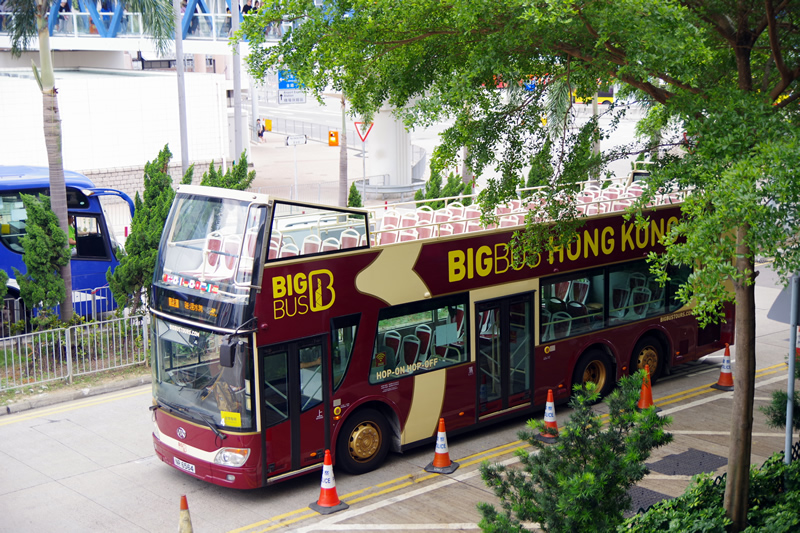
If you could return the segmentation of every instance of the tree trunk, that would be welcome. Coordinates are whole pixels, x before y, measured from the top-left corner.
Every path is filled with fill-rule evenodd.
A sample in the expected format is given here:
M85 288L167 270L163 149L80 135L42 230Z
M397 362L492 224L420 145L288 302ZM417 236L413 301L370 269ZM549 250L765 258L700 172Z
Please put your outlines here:
M49 33L46 17L37 17L41 70L41 87L43 98L43 116L44 134L49 166L50 191L51 207L58 218L60 228L69 236L69 224L67 210L67 202L62 153L62 139L61 122L54 80L54 71L51 59L51 52L49 44ZM65 285L65 299L60 305L60 316L63 321L71 320L73 313L71 267L71 262L67 262L65 266L61 268L61 276Z
M755 284L742 282L735 283L736 305L736 317L735 322L736 332L735 355L734 390L727 475L724 505L727 515L732 521L731 531L735 533L744 530L747 526L749 478L752 438L754 394L755 387ZM744 242L749 226L744 224L737 229L737 253L735 264L738 272L747 274L747 279L754 282L754 262L751 250Z
M339 139L340 147L339 170L339 206L343 207L347 206L349 192L348 187L348 160L346 130L345 111L346 101L343 93L341 99L342 125L342 130Z
M465 145L462 149L462 164L461 173L462 183L470 185L474 189L473 179L474 181L474 175L470 169L467 164L467 159L469 155L469 150ZM464 194L471 194L471 190L469 192Z

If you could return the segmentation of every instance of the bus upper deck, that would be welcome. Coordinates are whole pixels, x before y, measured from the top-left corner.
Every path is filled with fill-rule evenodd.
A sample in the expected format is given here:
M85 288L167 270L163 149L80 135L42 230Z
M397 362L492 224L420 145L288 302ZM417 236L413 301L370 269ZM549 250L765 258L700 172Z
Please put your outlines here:
M171 238L170 246L181 253L169 254L164 275L179 275L185 279L211 282L218 287L218 282L236 282L240 287L249 283L259 230L266 222L263 214L245 222L243 214L253 202L272 206L273 211L265 262L367 247L383 246L412 241L438 239L461 234L521 227L529 211L538 209L539 201L535 189L521 191L523 196L495 209L496 223L483 224L478 206L464 205L462 197L444 199L445 207L435 210L421 202L406 202L363 210L304 204L247 193L247 199L237 200L240 211L222 201L218 218L231 217L227 222L214 225L208 230L192 230L191 238L181 238L180 231ZM578 215L588 217L623 211L630 207L642 193L642 185L635 183L627 186L617 184L604 188L588 182L575 197ZM676 204L682 200L682 192L657 195L647 207ZM181 208L183 217L194 221L198 215L190 202ZM191 194L200 191L191 186L180 186L177 191ZM237 264L248 271L235 272Z

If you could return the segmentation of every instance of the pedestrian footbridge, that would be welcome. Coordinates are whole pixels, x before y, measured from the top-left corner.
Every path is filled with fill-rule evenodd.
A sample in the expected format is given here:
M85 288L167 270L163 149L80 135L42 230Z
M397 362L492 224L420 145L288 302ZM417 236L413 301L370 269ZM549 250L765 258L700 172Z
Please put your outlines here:
M48 19L51 49L55 51L74 50L118 51L154 51L153 43L143 30L141 13L127 11L123 3L112 0L93 1L77 0L77 7L72 7L73 0L62 3L58 0L53 0ZM231 50L229 40L232 25L230 10L230 0L186 0L180 27L185 53L230 54ZM10 49L9 28L14 16L11 12L0 11L0 49ZM277 41L292 24L287 22L271 26L266 33L267 40ZM31 48L38 49L38 43L34 42ZM241 20L249 15L239 15Z

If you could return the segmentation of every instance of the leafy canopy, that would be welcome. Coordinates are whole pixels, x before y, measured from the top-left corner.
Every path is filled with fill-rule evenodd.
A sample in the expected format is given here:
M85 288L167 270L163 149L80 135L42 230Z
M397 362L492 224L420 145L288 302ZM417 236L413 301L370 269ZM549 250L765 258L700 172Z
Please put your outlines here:
M732 269L729 262L739 241L734 230L744 221L746 255L781 253L777 266L782 274L800 266L790 228L796 220L800 187L789 179L800 163L797 79L800 75L800 36L797 30L798 1L720 1L691 3L668 0L622 0L614 2L534 2L510 0L491 2L422 0L400 4L389 0L333 0L318 8L311 0L289 0L262 6L257 16L246 19L240 34L250 40L249 68L259 77L276 68L289 68L312 93L334 90L347 93L354 113L367 117L388 103L409 127L451 121L431 162L441 170L452 164L466 145L469 166L479 176L488 166L498 169L501 178L487 183L482 204L487 208L512 196L543 147L552 151L553 175L546 190L547 217L560 221L548 235L527 230L518 244L536 249L565 245L579 225L569 199L578 182L599 174L609 160L638 153L653 154L662 162L651 177L652 192L670 182L672 187L693 188L698 198L685 209L686 220L670 235L671 249L664 262L690 264L696 256L706 259L685 289L684 297L701 296L698 312L716 321L724 302L734 298L719 281L729 279L746 284L753 275L747 268ZM642 103L647 111L640 143L607 149L593 157L586 147L596 140L610 141L613 127L626 111L623 106L612 107L610 128L591 123L577 131L569 127L570 105L563 116L554 113L554 102L563 102L571 93L588 98L601 82L618 84L623 97ZM275 46L265 45L265 26L283 19L301 22ZM686 157L664 157L670 148L683 147L685 138L692 144Z

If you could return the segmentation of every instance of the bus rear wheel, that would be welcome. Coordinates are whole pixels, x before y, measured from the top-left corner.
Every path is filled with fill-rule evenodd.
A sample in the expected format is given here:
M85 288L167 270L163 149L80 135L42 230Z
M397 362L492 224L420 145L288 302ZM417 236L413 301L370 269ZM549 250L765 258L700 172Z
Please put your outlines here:
M573 377L573 385L585 385L590 382L596 384L596 390L600 392L600 398L605 397L612 389L614 382L613 374L611 364L608 356L602 351L597 349L593 349L584 354L576 367Z
M652 337L645 337L638 342L634 349L632 359L632 371L644 370L647 365L649 368L651 383L655 383L660 375L665 362L664 355L664 350L660 342Z
M387 421L381 413L373 409L363 409L350 416L344 423L337 442L337 465L341 466L346 472L357 475L369 472L377 468L384 460L388 452L389 444L389 430Z

